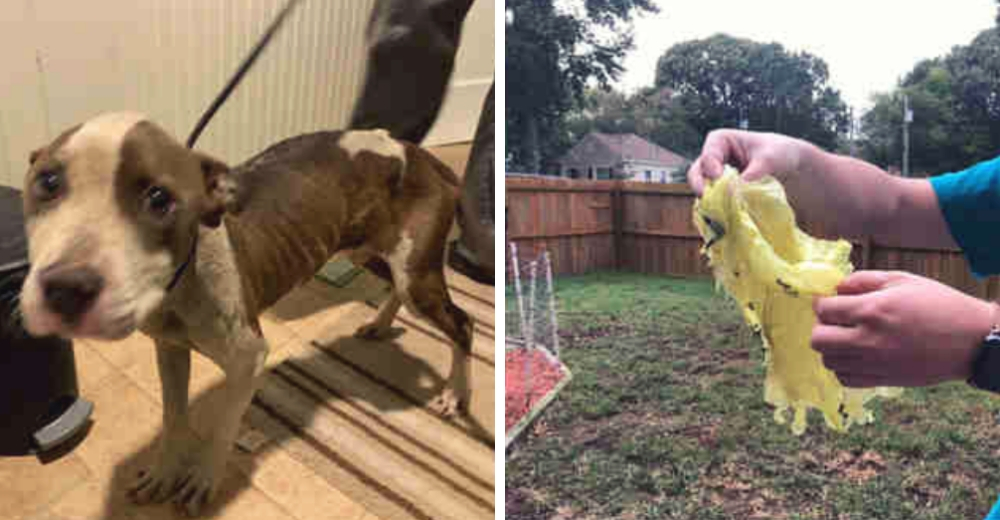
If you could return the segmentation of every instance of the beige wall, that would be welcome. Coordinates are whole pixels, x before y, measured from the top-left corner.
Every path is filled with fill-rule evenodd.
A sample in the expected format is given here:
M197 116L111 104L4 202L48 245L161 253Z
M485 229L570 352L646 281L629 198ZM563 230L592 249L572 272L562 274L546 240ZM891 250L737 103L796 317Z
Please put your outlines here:
M57 135L61 130L104 110L142 110L182 140L285 0L24 0L0 2L0 184L19 186L30 151ZM304 0L202 136L198 147L236 163L276 140L307 131L344 126L364 72L364 31L373 0ZM474 130L480 105L493 75L494 0L478 0L468 18L452 86L441 116L426 142L436 144L468 140Z

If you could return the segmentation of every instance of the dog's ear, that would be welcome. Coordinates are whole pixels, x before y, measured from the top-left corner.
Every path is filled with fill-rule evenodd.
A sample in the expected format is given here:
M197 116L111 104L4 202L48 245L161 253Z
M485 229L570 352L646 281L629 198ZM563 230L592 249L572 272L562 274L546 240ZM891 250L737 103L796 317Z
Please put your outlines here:
M234 206L236 197L235 185L230 177L228 165L212 157L200 152L194 152L195 156L198 161L203 174L206 192L205 202L202 209L201 220L204 225L211 227L218 227L221 223L223 214Z
M29 165L33 165L39 157L44 150L44 148L40 148L33 150L29 155Z

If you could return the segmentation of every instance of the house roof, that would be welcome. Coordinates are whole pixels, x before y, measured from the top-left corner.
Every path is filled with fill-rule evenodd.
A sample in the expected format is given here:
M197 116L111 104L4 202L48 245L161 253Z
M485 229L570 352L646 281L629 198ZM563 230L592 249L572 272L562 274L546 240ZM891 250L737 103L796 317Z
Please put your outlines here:
M606 134L592 131L557 161L564 166L581 166L618 164L624 161L640 161L660 164L666 167L676 167L685 163L689 160L682 156L648 141L632 133L626 134Z

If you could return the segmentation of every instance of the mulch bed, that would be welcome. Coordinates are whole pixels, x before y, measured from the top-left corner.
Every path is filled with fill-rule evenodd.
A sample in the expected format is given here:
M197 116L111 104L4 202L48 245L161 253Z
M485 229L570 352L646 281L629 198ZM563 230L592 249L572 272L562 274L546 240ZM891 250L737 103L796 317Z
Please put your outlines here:
M559 362L551 358L545 352L535 349L516 348L506 351L505 390L505 428L507 432L531 411L532 407L547 395L566 375ZM530 377L525 369L527 362L530 369Z

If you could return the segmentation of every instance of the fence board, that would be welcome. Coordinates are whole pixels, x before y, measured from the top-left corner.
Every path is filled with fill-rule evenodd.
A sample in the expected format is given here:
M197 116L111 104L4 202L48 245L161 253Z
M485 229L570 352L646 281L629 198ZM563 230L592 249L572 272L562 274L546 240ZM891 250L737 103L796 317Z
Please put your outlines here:
M507 213L506 238L518 245L519 256L523 260L535 259L542 250L550 252L555 274L581 274L589 271L614 269L615 203L617 183L612 181L601 181L581 183L563 179L519 177L507 179Z
M528 177L508 177L506 181L507 193L507 239L516 243L524 260L535 258L543 249L550 252L554 275L579 274L597 270L619 270L676 276L710 276L710 271L700 252L702 241L691 221L694 194L683 184L658 184L616 181L589 181ZM996 277L978 280L972 275L960 251L891 247L873 242L869 236L850 239L854 246L851 259L857 269L903 270L940 281L972 295L995 300L1000 294L1000 283ZM805 221L802 226L805 231L816 236L832 238L820 225Z

